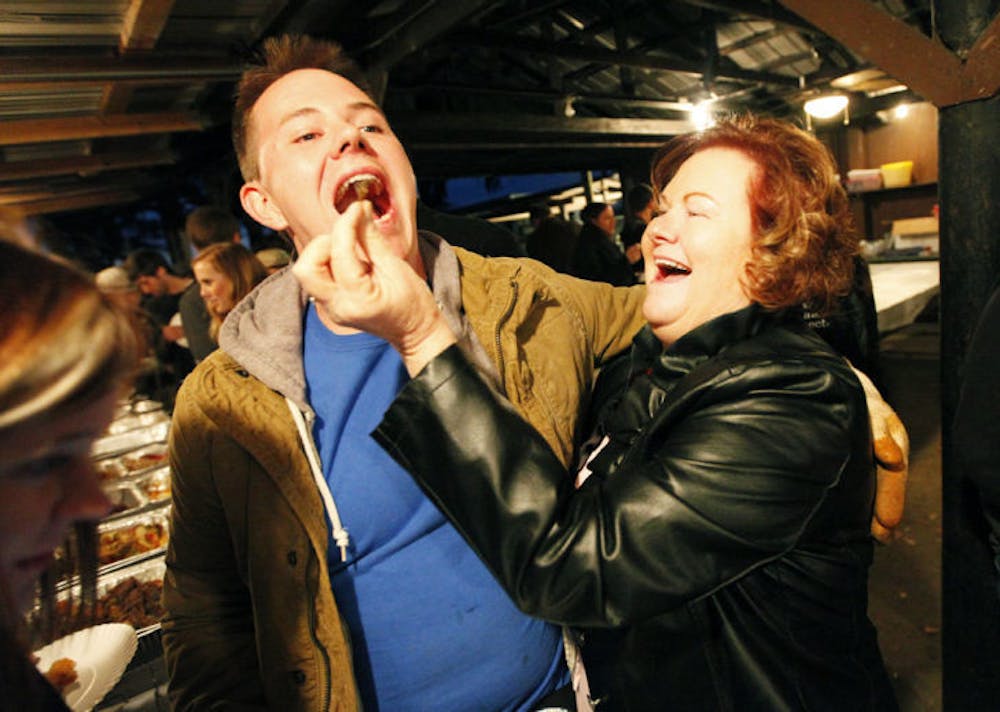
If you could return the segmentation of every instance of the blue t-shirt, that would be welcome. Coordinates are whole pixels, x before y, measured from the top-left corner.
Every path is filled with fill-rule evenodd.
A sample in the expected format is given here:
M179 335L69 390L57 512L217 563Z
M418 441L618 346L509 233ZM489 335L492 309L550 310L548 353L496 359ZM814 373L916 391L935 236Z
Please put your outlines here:
M523 710L568 681L559 628L522 614L467 544L404 470L369 436L408 377L397 353L383 340L368 334L336 335L324 328L311 304L305 322L304 358L309 400L316 413L314 434L327 480L342 522L350 534L347 562L340 562L340 550L330 543L331 584L341 613L351 632L355 672L365 709L387 712L410 710Z

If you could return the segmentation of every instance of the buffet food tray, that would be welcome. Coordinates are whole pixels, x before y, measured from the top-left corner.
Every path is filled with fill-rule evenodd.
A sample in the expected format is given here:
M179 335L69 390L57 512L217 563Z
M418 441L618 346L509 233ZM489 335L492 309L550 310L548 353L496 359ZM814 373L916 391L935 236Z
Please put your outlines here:
M165 570L165 558L162 553L101 576L97 585L97 619L109 622L127 622L133 626L140 637L159 628L159 622L163 612L160 601Z
M101 458L134 450L150 443L165 442L169 432L170 420L163 420L147 426L139 427L115 434L109 434L97 439L92 446L91 455L95 458Z
M163 552L167 546L169 506L139 513L129 516L105 521L98 525L98 545L99 581L103 579L104 574Z
M167 464L168 458L166 442L151 442L147 441L133 448L112 456L101 458L96 461L95 466L102 480L106 481L125 480L133 481L140 476L158 468L162 468Z
M103 521L107 522L114 521L150 510L168 506L170 502L170 467L164 466L125 480L113 480L104 483L103 488L113 504L113 510Z
M161 409L129 414L114 419L106 429L106 435L117 435L141 428L148 428L164 422L169 422L169 416Z
M163 403L145 398L139 398L140 399L122 401L117 404L113 419L117 420L128 416L163 410Z
M163 612L161 603L162 587L165 570L165 555L161 553L147 557L101 575L96 586L97 600L92 621L88 621L86 625L109 623L127 623L135 629L140 638L159 629ZM73 586L65 585L57 591L55 636L59 637L71 633L80 626L75 617L79 602L74 598L78 582L74 581Z

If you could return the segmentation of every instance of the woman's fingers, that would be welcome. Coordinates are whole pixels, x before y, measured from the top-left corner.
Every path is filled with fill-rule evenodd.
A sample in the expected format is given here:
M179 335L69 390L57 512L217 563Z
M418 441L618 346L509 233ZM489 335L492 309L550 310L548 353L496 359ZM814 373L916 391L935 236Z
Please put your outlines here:
M352 203L345 211L332 232L330 244L330 270L334 282L346 288L355 288L371 274L371 262L364 247L367 240L368 233L376 231L373 224L373 210L370 201L363 200Z

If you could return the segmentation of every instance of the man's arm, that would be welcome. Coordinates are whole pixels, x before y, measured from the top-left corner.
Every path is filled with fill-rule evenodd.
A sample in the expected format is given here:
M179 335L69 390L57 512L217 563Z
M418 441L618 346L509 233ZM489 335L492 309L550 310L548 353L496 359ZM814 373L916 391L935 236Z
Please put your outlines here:
M228 709L266 709L259 673L250 595L240 574L222 502L214 482L213 457L235 445L226 443L190 397L193 384L184 384L174 412L170 440L172 491L171 537L168 548L163 600L166 613L162 623L165 657L169 678L169 693L173 710L200 710L223 704Z

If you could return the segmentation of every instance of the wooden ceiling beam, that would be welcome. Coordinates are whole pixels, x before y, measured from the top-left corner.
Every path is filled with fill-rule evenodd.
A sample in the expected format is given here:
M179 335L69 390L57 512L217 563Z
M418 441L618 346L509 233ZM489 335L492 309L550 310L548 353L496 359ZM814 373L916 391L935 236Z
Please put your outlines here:
M140 50L148 50L155 47L175 3L174 0L132 0L124 14L119 41L119 49L123 51Z
M0 146L20 145L25 144L163 133L201 131L205 127L203 121L195 115L179 112L119 114L48 119L30 119L0 122Z
M944 45L865 0L843 0L833 3L823 0L779 0L782 4L876 66L882 69L940 108L993 96L1000 90L1000 15L995 17L968 53L964 62Z
M127 189L112 189L93 193L68 196L54 196L12 205L12 209L25 216L40 215L104 207L110 205L131 203L139 200L141 196L138 192Z
M440 135L447 134L450 140L461 141L463 137L476 136L480 141L489 138L503 141L518 136L582 136L607 137L615 135L637 137L668 137L691 131L694 127L689 120L602 118L577 117L567 118L537 115L512 117L493 114L441 114L414 113L391 116L391 121L395 132L413 137L421 137L431 140L440 140Z
M104 172L174 163L177 157L173 152L165 150L153 150L140 152L120 152L65 158L0 163L0 182L27 180L38 178L65 175L92 175Z
M367 67L373 72L389 70L407 56L429 44L446 33L461 22L492 4L496 4L494 0L466 0L462 3L439 2L428 9L425 3L416 13L411 7L403 10L407 15L401 18L399 24L370 44L365 57Z
M600 63L611 66L630 66L644 69L676 72L701 77L705 68L702 63L652 55L647 52L633 52L625 53L599 47L560 43L554 44L532 38L486 31L477 33L458 33L447 37L448 43L453 46L457 44L483 48L490 48L512 52L522 52L570 60ZM733 67L720 67L715 79L798 87L798 77L737 69Z
M112 81L126 81L142 83L188 83L200 81L235 81L241 73L241 67L231 59L216 57L176 56L168 54L136 53L118 57L86 55L76 56L20 56L0 57L0 90L38 84L52 86L59 86L72 83L96 84Z

